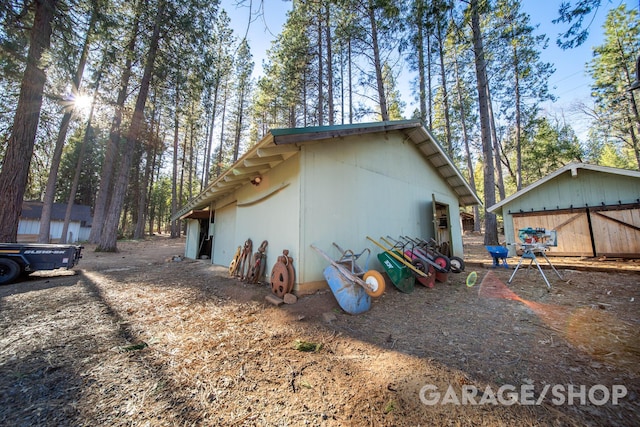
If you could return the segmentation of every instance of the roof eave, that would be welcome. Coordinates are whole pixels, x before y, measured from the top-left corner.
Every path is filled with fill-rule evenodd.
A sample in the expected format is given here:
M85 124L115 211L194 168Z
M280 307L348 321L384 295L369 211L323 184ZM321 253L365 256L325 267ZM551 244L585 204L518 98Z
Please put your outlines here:
M405 132L408 136L447 183L457 196L461 207L478 205L482 207L482 202L461 173L432 134L424 127L424 126L420 125Z
M502 207L507 204L516 199L562 174L569 171L573 174L577 176L578 169L590 170L605 173L610 173L624 176L640 178L640 172L629 170L576 162L567 164L554 172L538 180L526 187L488 208L487 211L494 213L502 213Z
M299 151L299 144L310 141L323 140L377 132L401 131L409 136L458 197L460 206L482 205L481 201L465 179L434 137L422 124L418 119L397 121L367 123L351 125L329 126L302 128L272 129L253 147L202 191L171 216L171 220L178 220L192 210L202 209L250 182L256 175L265 173ZM426 146L432 146L434 151L428 152Z

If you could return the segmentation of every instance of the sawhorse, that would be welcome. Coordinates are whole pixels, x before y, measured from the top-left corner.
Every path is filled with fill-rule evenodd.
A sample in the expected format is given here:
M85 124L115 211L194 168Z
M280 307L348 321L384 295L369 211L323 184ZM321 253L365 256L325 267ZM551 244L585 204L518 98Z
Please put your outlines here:
M523 244L523 253L519 262L507 283L511 283L521 265L526 258L530 260L527 270L534 261L548 288L549 290L551 286L542 269L536 258L536 253L543 256L547 262L560 279L564 280L560 273L556 269L545 254L546 248L545 246L538 244Z

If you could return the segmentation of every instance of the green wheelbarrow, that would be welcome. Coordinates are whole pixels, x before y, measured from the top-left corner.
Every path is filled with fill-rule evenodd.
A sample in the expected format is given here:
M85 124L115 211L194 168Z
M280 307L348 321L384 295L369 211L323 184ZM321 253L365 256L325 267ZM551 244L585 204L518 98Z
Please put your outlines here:
M429 278L429 275L415 267L409 259L400 251L393 247L390 248L367 236L367 239L371 241L384 251L377 255L378 259L385 269L385 270L395 287L403 293L411 293L415 288L415 276Z

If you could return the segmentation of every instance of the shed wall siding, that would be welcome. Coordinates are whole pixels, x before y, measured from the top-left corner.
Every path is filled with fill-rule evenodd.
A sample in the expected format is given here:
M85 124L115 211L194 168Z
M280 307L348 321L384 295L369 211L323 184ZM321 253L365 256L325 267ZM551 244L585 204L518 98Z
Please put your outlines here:
M322 272L328 263L308 246L313 243L334 257L338 255L332 246L332 242L358 252L369 246L373 254L369 267L383 271L375 256L381 250L365 239L367 235L374 237L407 235L428 238L434 235L432 199L434 194L437 202L448 204L452 239L451 246L454 255L463 256L458 198L411 140L406 142L402 133L394 133L339 138L301 145L300 152L263 175L260 186L246 184L211 206L215 213L212 263L225 266L229 265L237 249L248 238L252 238L254 254L263 240L268 240L266 271L267 281L274 263L286 248L294 259L297 284L323 283L324 279ZM364 267L364 257L359 263Z
M572 177L570 173L566 173L524 194L503 207L503 212L519 212L522 208L523 212L559 209L566 209L572 206L578 208L588 206L615 205L620 201L624 203L633 203L640 195L640 180L622 176L580 169L576 178Z
M31 219L20 219L17 234L17 239L19 242L30 241L36 241L40 226L40 221ZM67 243L74 243L80 240L85 240L89 237L87 231L82 232L79 221L71 221L68 226ZM50 241L59 241L64 223L61 221L51 221L50 228ZM87 229L90 233L90 228L83 227L83 229Z
M297 250L299 243L299 213L300 199L299 158L297 154L262 176L263 180L258 187L248 183L235 191L233 195L218 203L223 209L216 209L214 229L214 247L213 264L229 265L238 246L242 246L249 237L253 243L254 254L264 239L268 241L266 274L270 276L270 269L284 249L288 249L297 269Z
M236 240L236 209L235 202L232 201L231 203L221 204L221 208L215 210L215 218L213 235L212 264L224 265L228 266L233 258L237 247L244 243Z
M195 219L188 219L187 222L186 232L185 251L185 257L193 259L197 259L197 252L199 244L200 226L199 220Z
M91 231L91 227L80 227L79 231L78 240L78 241L83 242L85 242L89 240L90 233Z

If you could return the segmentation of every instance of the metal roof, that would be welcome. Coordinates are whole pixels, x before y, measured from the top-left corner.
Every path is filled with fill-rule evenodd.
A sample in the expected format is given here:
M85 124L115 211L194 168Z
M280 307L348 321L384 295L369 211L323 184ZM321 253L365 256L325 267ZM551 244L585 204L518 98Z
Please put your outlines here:
M256 175L265 173L299 152L300 146L307 142L342 138L354 135L400 131L414 143L447 183L458 197L461 207L481 204L480 200L432 134L417 120L395 121L328 126L297 128L273 129L261 140L200 193L184 205L172 216L172 220L186 217L191 211L204 208L211 203L228 195L240 187L250 182Z
M41 217L43 206L43 202L37 201L23 201L20 218L27 219L39 220ZM87 226L92 226L91 206L73 204L71 212L71 220L76 221L85 222ZM67 204L65 203L53 203L51 209L51 220L63 221L65 219Z
M640 178L640 171L636 171L589 164L575 162L577 163L571 163L542 178L492 206L487 209L490 212L500 212L503 206L551 180L566 172L570 172L573 176L577 176L579 169L591 170L604 173L615 174L629 177Z

